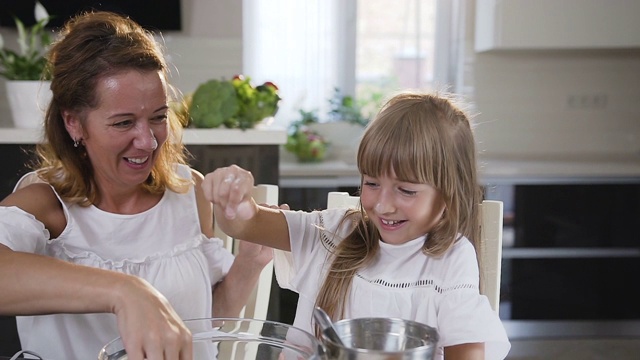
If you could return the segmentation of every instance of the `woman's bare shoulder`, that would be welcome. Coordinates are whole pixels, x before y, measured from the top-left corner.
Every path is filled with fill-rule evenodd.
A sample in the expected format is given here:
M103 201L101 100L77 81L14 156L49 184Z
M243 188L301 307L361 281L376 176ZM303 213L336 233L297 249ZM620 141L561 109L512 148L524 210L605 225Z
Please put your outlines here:
M60 201L49 184L43 183L33 183L17 190L8 196L0 202L0 206L15 206L31 214L44 224L53 233L57 229L64 228L65 222L64 213Z

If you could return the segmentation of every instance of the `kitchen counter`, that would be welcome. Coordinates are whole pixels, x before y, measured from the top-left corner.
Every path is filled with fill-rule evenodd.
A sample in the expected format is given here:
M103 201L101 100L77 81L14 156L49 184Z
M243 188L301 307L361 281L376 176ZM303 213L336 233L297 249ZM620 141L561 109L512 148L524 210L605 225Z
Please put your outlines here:
M551 183L556 184L573 183L613 183L640 182L640 158L606 158L588 159L532 159L524 160L479 158L479 171L481 183L486 184L544 184ZM280 186L293 188L322 187L359 186L360 178L356 165L339 160L332 160L316 163L299 163L283 157L280 163Z
M190 129L184 129L183 140L187 145L277 145L286 143L286 130L262 129L250 129L246 130L234 129ZM42 140L42 133L40 129L0 128L0 144L34 144Z
M279 158L279 147L286 142L286 131L266 128L245 130L237 129L190 129L184 129L183 140L188 150L193 156L190 160L190 164L196 169L205 174L219 167L237 164L251 171L257 182L268 184L278 184L279 180L278 168ZM3 197L10 192L21 175L28 171L27 165L33 158L31 152L37 143L42 141L42 129L0 128L0 150L3 155L2 166L4 175L0 182L0 196Z

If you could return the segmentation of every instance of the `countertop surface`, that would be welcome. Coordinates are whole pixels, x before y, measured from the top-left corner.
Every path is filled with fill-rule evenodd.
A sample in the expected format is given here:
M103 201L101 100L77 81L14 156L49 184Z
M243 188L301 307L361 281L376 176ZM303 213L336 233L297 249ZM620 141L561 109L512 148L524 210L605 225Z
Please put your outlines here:
M234 129L190 129L184 129L183 140L187 145L278 145L286 143L286 131L277 129L250 129L246 130ZM0 128L0 144L34 144L42 140L42 134L41 129Z
M485 184L515 183L522 184L538 184L585 183L640 183L640 158L627 158L559 159L525 159L519 160L511 159L481 158L479 160L479 174L481 182ZM342 160L331 160L315 163L300 163L284 157L279 164L280 176L280 186L287 187L310 187L359 186L360 177L356 165Z
M479 161L479 173L481 182L486 184L513 183L529 183L533 184L546 183L640 183L640 156L609 157L603 156L567 158L525 159L494 158L480 156ZM360 177L354 162L337 159L332 159L316 163L301 163L284 153L279 164L280 186L286 187L359 186ZM286 130L264 128L243 130L237 129L184 129L183 141L188 145L281 145L286 143ZM41 129L0 128L0 144L34 144L41 141Z

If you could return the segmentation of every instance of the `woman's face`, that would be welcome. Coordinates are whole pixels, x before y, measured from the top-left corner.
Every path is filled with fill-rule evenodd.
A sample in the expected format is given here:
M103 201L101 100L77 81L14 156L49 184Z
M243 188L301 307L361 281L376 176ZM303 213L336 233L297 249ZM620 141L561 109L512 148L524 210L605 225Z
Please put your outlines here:
M445 206L442 196L435 188L427 184L419 184L399 181L392 172L391 176L385 176L377 178L364 175L360 198L363 208L379 231L383 241L390 244L402 244L419 237L429 232L442 216Z
M166 83L160 72L128 70L99 79L96 88L98 103L96 108L85 111L86 120L81 124L79 116L64 112L65 123L70 134L75 139L81 138L94 169L95 179L101 186L120 187L125 188L141 184L148 178L158 153L168 135L168 111Z

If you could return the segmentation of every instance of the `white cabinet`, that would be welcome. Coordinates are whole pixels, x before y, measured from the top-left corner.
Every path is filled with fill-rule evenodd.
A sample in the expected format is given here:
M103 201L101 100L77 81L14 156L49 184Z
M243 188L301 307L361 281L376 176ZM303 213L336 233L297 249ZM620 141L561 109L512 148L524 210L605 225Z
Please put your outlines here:
M475 51L501 50L572 49L611 49L640 48L640 1L636 0L476 0Z

